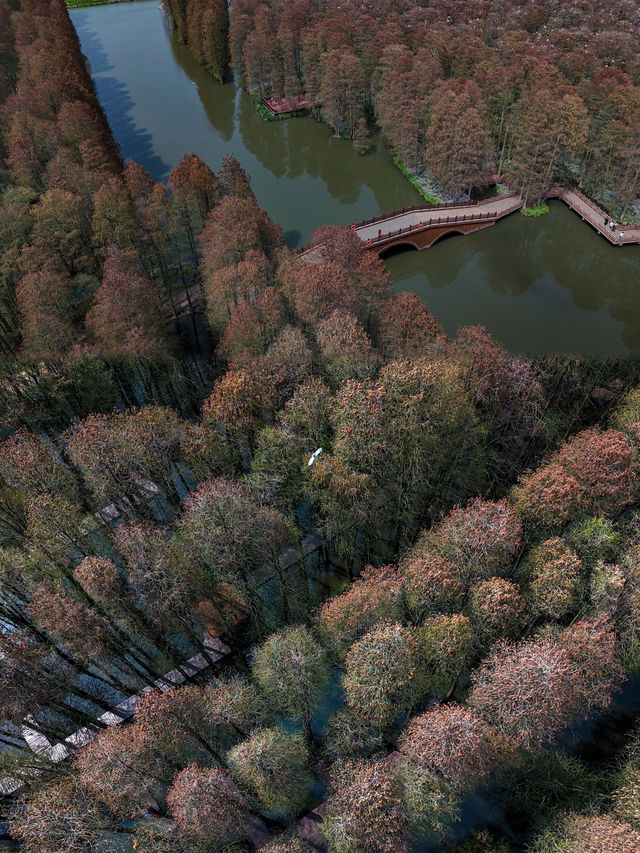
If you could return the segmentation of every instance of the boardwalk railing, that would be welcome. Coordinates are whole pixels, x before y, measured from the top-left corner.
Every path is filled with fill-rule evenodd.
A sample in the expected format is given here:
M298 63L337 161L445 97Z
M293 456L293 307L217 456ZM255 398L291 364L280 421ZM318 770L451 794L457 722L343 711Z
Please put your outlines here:
M521 208L524 202L518 192L512 191L506 194L467 203L451 202L440 204L425 203L401 208L354 223L351 227L356 233L362 229L393 220L404 215L425 213L425 221L393 229L378 236L374 234L367 239L358 234L368 247L381 245L389 240L446 225L467 224L473 222L493 222ZM640 243L640 226L623 226L622 237L619 226L611 231L605 222L606 213L575 187L552 185L544 198L558 198L564 202L585 221L593 227L613 245L619 246L630 243ZM514 203L504 208L490 212L484 211L483 207L512 198ZM302 247L295 252L302 257L320 249L320 245ZM455 209L466 211L449 216L439 216L433 218L434 211Z
M567 204L569 208L579 215L593 227L613 245L622 245L626 243L635 243L640 242L640 226L617 226L612 230L605 223L605 219L611 221L602 209L578 189L574 187L555 185L547 193L547 198L558 198ZM624 237L620 237L620 233L625 233Z

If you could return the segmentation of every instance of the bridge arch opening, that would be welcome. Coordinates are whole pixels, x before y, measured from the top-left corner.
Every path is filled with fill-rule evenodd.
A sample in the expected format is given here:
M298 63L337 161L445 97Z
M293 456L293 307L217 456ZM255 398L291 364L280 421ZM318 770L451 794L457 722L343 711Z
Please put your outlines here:
M432 243L430 243L428 247L430 247L451 237L456 236L464 236L466 232L459 230L452 229L445 232L446 233L441 234L434 239Z
M383 259L383 260L408 251L418 251L418 248L413 243L405 242L400 242L398 243L393 243L391 246L381 249L378 254L379 258Z

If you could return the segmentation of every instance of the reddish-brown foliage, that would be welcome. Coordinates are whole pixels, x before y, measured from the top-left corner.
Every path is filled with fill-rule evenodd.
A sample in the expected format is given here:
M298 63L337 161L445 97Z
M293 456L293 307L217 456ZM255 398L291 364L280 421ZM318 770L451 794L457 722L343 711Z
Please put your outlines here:
M568 653L577 676L575 688L580 712L586 715L591 708L607 708L619 683L623 678L623 672L620 664L614 627L606 617L594 617L579 620L568 627L559 635L557 641L560 647Z
M483 639L494 639L498 637L513 636L521 625L525 611L525 603L516 585L512 582L503 578L494 577L477 584L470 590L469 613L474 629L478 631Z
M353 314L345 309L338 309L319 322L317 328L317 337L322 356L325 361L327 374L336 385L340 385L349 379L363 379L373 374L377 363L377 355L373 349L368 336Z
M361 264L367 256L363 242L352 229L333 225L324 225L315 229L311 236L310 247L321 247L322 256L324 260L332 262L349 270L353 269Z
M182 618L190 612L190 603L196 594L183 571L178 572L173 558L172 545L164 530L149 524L130 523L120 525L116 528L115 537L116 546L125 559L131 580L136 591L141 596L150 617L154 619L176 616Z
M566 442L552 457L548 465L522 478L514 493L515 506L532 524L552 528L560 527L577 514L582 516L614 513L632 501L635 493L634 479L637 471L633 448L622 433L612 430L601 432L592 429L583 431Z
M428 613L440 611L452 612L462 607L464 589L462 584L459 570L450 562L434 554L427 551L421 553L416 550L411 558L402 561L400 568L405 580L405 593L408 605L413 614L419 617Z
M484 662L472 675L473 688L469 698L470 704L506 735L526 747L550 741L573 720L576 708L576 675L570 656L556 643L549 639L537 639L523 642L514 646L500 642Z
M97 802L88 795L70 774L38 789L18 803L9 815L9 830L12 837L24 843L27 848L40 853L59 853L62 849L72 853L80 853L102 843L106 832L113 828L113 823L104 815Z
M315 629L326 648L339 657L344 657L350 645L376 624L383 621L398 622L402 617L402 598L403 582L394 566L377 567L367 566L359 577L341 594L328 599L316 612L315 621Z
M164 788L170 781L170 769L163 765L162 753L153 749L153 734L145 734L140 726L135 724L115 726L100 732L77 752L74 758L74 765L82 785L98 799L106 804L115 815L124 820L137 816L150 807L156 808L160 805L158 801Z
M200 239L202 250L202 269L205 293L216 301L215 273L225 267L238 264L245 259L250 251L262 252L268 257L282 242L281 229L269 220L265 212L260 209L253 198L240 198L226 195L219 204L209 213Z
M334 766L331 776L332 786L324 818L320 827L334 849L373 851L379 853L401 853L408 850L408 827L406 817L399 798L399 792L392 768L387 761L367 761L362 760L341 763Z
M222 846L238 841L246 837L250 805L248 800L227 774L217 768L203 769L192 763L177 775L167 797L167 801L174 817L183 833L192 841Z
M389 300L380 313L378 336L379 346L389 359L422 357L430 353L437 354L442 353L446 345L446 335L426 306L415 293L400 293Z
M547 540L533 549L528 559L530 591L533 607L540 614L557 619L570 612L576 603L576 598L581 575L582 564L577 554L573 551L558 537Z
M167 759L178 756L178 760L188 760L221 761L217 746L213 742L213 734L210 727L207 706L203 690L194 684L177 688L172 688L163 692L158 689L144 691L135 708L135 719L141 730L153 743L155 749L160 754L164 753Z
M612 430L601 432L594 430L586 430L573 437L559 449L552 459L558 464L571 476L575 477L585 489L587 505L583 509L593 515L616 512L632 500L635 493L634 478L637 472L634 451L622 433Z
M417 657L415 640L411 630L398 624L383 625L367 633L351 647L346 657L346 670L342 680L347 704L355 713L364 717L381 728L389 723L404 710L408 710L414 702L416 686L415 682Z
M284 320L283 304L276 289L268 286L262 293L258 294L254 301L245 300L238 305L233 305L218 348L218 353L224 358L237 364L243 357L261 355L273 341Z
M59 359L66 355L76 341L76 334L72 325L71 296L71 280L67 274L55 271L55 267L49 271L32 272L24 276L18 283L16 290L16 298L21 320L21 330L24 353L33 358Z
M456 681L466 676L473 649L473 633L469 619L461 614L446 615L439 614L429 617L416 632L417 656L419 663L417 682L421 692L433 689L449 691Z
M205 423L213 424L217 423L227 429L251 432L257 428L262 409L261 390L248 371L239 369L229 371L216 382L211 394L205 401L203 405L203 419Z
M168 356L168 341L164 338L156 294L149 280L138 273L133 259L114 248L107 251L102 282L96 293L93 304L86 318L87 328L93 336L98 353L106 358L143 358L162 359Z
M61 582L41 581L33 591L29 605L29 613L37 625L73 652L76 658L90 664L96 660L104 660L109 653L109 643L108 626L98 613L71 595L69 590L65 590Z
M316 325L339 308L352 312L356 309L356 299L355 288L341 264L331 261L307 261L300 258L293 268L288 270L285 290L293 301L299 318L304 322Z
M92 415L76 423L63 434L72 461L80 469L87 484L98 498L120 501L125 498L147 501L158 492L158 486L163 487L170 498L175 494L171 463L177 461L183 424L176 412L171 409L149 405L144 408L110 415Z
M505 501L490 502L477 497L465 508L455 507L437 527L427 534L425 540L432 549L458 569L466 583L493 575L505 575L510 573L512 561L520 546L521 540L521 524L516 514Z
M75 493L75 485L71 473L62 462L45 443L42 439L28 432L24 429L20 429L0 444L0 475L7 485L24 493L24 497L47 493L74 497Z
M111 604L122 600L124 593L124 579L111 559L103 557L90 557L84 558L80 564L74 569L74 577L92 599L102 603Z
M523 477L513 492L514 504L518 512L533 523L549 529L562 527L573 517L586 500L584 488L576 478L568 474L563 467L555 463L551 463Z
M565 726L585 716L594 708L607 706L620 675L615 645L615 635L608 622L583 620L565 631L555 640L547 637L524 641L515 645L500 642L472 676L473 688L468 702L505 734L527 747L549 741L556 737Z
M177 200L179 209L187 221L194 220L198 231L202 228L207 215L211 211L219 197L220 191L218 181L215 175L202 159L193 153L186 153L169 174L168 182Z
M421 769L440 774L453 788L470 789L495 769L499 758L505 757L506 751L505 743L496 729L490 725L474 710L453 704L437 707L411 720L400 738L399 748L411 762Z
M544 844L544 850L550 849L548 845L554 844L554 849L561 849L570 853L630 853L635 853L640 847L640 832L636 831L627 823L617 821L609 815L591 816L567 816L555 832L547 833L539 840L539 844ZM543 848L536 845L533 849L538 853L543 853Z

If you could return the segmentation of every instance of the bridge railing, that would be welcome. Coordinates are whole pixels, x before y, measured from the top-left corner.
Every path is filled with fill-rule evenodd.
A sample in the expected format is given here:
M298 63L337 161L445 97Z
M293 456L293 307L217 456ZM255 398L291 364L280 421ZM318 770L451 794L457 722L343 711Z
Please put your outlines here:
M361 222L353 223L351 227L355 229L391 219L403 214L421 211L433 211L434 209L465 208L475 207L474 208L494 202L498 199L502 200L520 195L515 191L506 194L497 196L493 196L487 199L464 202L449 202L437 204L432 204L427 202L417 205L412 205L397 209L387 212L382 215L363 220Z
M558 198L565 202L571 210L575 212L593 227L613 245L618 245L628 242L637 242L640 235L640 228L632 226L622 226L627 238L619 238L620 226L611 231L604 223L605 213L594 201L590 199L576 187L568 186L554 185L546 195L547 198Z
M372 238L366 241L366 245L378 245L399 236L417 233L426 230L430 230L442 225L466 224L474 222L490 222L507 215L520 208L522 203L521 201L512 205L503 211L480 212L467 214L446 216L440 216L425 223L413 224L390 231L377 237ZM510 196L517 196L517 193L511 193Z

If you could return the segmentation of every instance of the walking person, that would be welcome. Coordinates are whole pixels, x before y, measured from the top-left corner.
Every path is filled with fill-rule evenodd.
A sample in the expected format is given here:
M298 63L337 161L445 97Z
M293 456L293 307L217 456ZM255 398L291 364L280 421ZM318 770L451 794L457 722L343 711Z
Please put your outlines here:
M381 229L378 229L378 239L382 238L381 237L381 233L382 235Z

